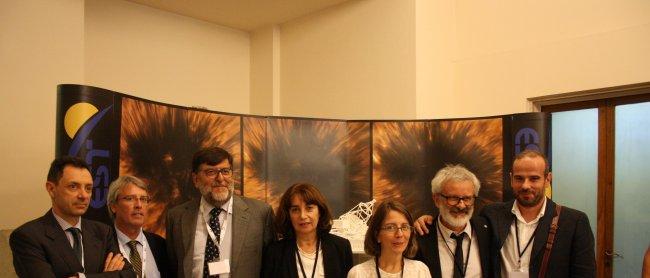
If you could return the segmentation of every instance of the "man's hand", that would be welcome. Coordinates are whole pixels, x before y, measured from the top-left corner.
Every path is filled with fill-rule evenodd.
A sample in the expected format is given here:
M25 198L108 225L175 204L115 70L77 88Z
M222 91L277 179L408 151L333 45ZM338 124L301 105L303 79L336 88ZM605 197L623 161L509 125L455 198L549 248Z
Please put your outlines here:
M434 219L433 216L429 215L423 215L417 219L414 224L415 229L419 235L424 235L429 233L429 229L425 226L428 224L432 224Z
M105 262L104 268L104 272L117 271L122 270L125 264L124 260L121 254L119 253L115 254L114 256L112 252L110 252L107 256Z

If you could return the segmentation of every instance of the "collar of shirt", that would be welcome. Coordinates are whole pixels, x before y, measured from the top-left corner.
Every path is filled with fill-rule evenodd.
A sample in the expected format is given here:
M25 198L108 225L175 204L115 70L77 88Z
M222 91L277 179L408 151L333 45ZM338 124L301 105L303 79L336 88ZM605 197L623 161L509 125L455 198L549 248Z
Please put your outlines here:
M119 245L129 247L128 244L132 239L122 232L115 225L115 229L117 236L117 238ZM135 240L139 242L141 244L139 245L144 245L145 237L142 229L141 227L138 235Z
M209 212L216 206L214 206L208 202L202 197L200 202L200 206L201 206L203 212L205 212L203 216L206 223L209 222ZM231 196L229 200L220 207L230 215L232 215L232 210L233 196Z
M531 222L526 222L521 213L518 207L518 203L516 199L515 202L514 201L511 211L519 221L520 222L526 224L534 224L538 222L540 218L544 216L547 200L545 196L544 199L543 204L539 213Z
M81 229L81 217L79 217L79 220L78 220L76 225L73 226L71 225L66 221L63 218L59 217L52 209L52 212L56 220L62 229L65 231L69 228L74 227L79 229L80 231Z
M451 239L450 235L453 233L455 234L459 234L463 232L465 232L467 236L467 238L471 240L472 236L472 228L470 222L468 221L464 229L459 233L457 233L449 229L441 223L441 217L443 216L439 216L437 222L438 220L438 225L441 229L441 231L445 240L449 242L453 241L455 244L455 239Z

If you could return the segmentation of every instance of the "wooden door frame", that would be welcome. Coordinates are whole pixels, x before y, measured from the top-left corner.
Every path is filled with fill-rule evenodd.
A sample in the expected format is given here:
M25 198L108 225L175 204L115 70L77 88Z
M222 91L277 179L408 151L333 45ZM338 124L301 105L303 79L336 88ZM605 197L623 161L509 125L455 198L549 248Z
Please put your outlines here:
M553 96L530 99L538 103L533 103L541 112L556 112L594 108L598 108L598 149L597 208L597 227L596 236L597 240L596 253L597 278L609 278L613 276L613 257L614 249L613 242L614 236L613 232L614 228L615 158L615 106L650 101L650 82L563 94Z

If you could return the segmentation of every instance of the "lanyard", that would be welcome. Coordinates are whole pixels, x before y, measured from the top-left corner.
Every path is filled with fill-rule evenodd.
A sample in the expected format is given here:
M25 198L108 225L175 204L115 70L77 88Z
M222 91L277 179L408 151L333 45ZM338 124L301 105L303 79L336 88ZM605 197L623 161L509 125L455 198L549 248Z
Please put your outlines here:
M315 259L314 264L311 275L312 278L314 277L317 266L318 260L318 256L320 244L320 241L317 241L316 250L316 255ZM304 278L307 278L302 262L301 257L299 253L298 248L296 248L296 255L298 259L299 266ZM296 245L297 247L297 242Z
M514 220L515 228L516 242L518 254L518 268L521 269L521 258L528 248L533 240L537 231L539 227L539 222L537 225L534 231L523 250L520 249L520 245L519 240L517 219Z
M220 243L221 239L225 237L228 222L227 221L228 215L228 211L222 209L225 214L224 220L220 222L220 236L219 240L217 240L213 230L209 227L209 215L206 215L204 209L203 205L200 206L200 211L209 236L213 242L217 247L220 250L222 250ZM208 217L208 220L206 220L206 217Z
M440 228L440 223L438 223L437 227L440 235L444 242L447 249L452 256L452 258L454 262L454 266L457 267L462 277L465 277L468 265L469 257L470 257L471 245L472 245L471 241L472 241L471 237L469 237L469 244L468 249L466 255L464 267L457 264L454 258L455 256L451 249L447 243L446 239L444 237ZM462 249L462 244L461 247Z
M379 258L375 257L375 268L377 276L377 278L381 278L381 277L379 270L378 263L378 259ZM403 278L404 266L404 259L402 256L402 263L401 261L402 269L400 273L400 277Z

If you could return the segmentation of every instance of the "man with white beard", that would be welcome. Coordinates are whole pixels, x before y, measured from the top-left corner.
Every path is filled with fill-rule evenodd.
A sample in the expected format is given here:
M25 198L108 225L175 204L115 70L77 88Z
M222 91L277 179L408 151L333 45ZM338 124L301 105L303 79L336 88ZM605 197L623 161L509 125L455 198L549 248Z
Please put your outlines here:
M455 278L468 277L492 277L490 258L490 245L491 235L487 220L481 217L472 217L474 209L474 202L478 195L480 184L475 175L461 165L448 165L436 173L431 183L432 195L434 202L440 213L435 219L430 216L422 216L415 225L420 235L417 239L419 248L415 259L423 261L428 267L432 277L451 277Z

